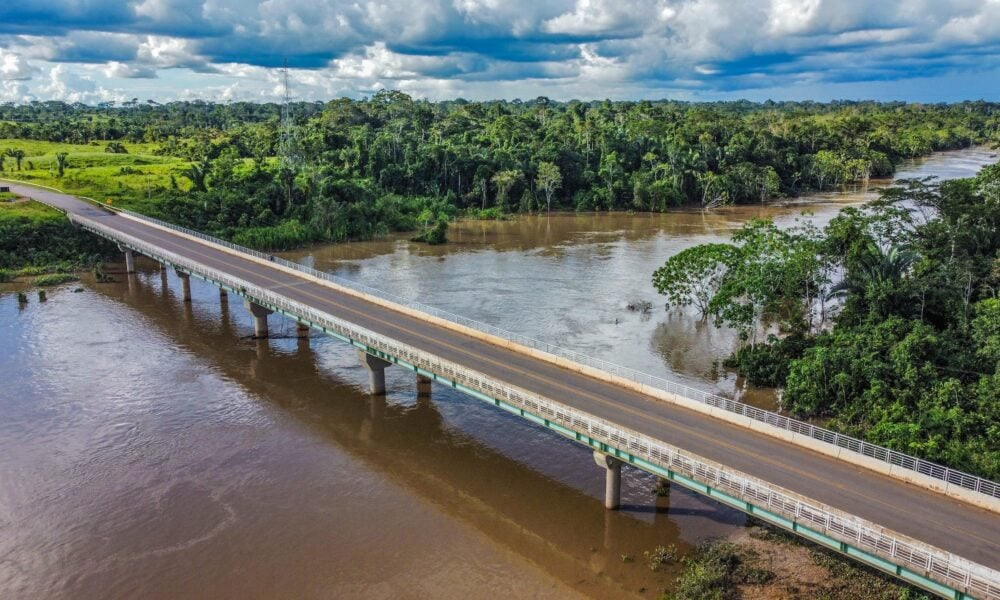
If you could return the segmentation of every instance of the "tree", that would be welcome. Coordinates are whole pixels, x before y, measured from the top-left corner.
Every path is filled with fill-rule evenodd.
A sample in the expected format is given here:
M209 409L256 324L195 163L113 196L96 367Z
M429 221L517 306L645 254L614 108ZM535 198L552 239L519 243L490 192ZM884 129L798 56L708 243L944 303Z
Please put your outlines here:
M518 170L505 170L499 172L493 176L492 181L497 188L497 205L506 210L507 199L507 195L512 187L517 183L523 179L523 173Z
M68 167L68 152L59 152L55 154L58 177L63 177L65 169Z
M539 163L536 178L536 185L542 190L545 195L547 204L547 211L551 212L551 202L553 194L562 186L562 176L558 166L553 163L543 161Z
M17 171L21 171L22 162L26 155L25 151L21 149L11 149L7 151L7 155L14 159L16 161L16 165Z
M193 191L203 192L207 191L206 181L211 165L210 160L206 158L199 162L193 162L180 174L191 181Z
M105 153L122 154L127 154L128 152L127 148L122 142L118 141L112 141L107 144L105 148Z
M850 265L846 276L829 290L826 298L841 298L852 295L861 300L875 312L879 314L887 314L892 311L892 297L901 293L900 287L903 281L920 259L920 255L910 249L894 246L884 249L873 242L869 242L864 253Z
M714 297L722 283L724 275L738 257L739 252L737 248L729 244L703 244L686 249L671 257L653 273L653 284L659 293L668 297L667 306L683 306L694 305L703 318L707 317Z

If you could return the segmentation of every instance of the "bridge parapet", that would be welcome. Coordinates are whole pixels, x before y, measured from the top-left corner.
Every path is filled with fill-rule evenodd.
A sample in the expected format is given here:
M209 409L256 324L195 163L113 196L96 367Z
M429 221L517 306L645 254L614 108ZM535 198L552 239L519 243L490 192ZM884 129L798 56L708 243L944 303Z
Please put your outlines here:
M748 475L550 399L542 397L402 343L233 276L205 266L90 219L76 217L84 228L170 265L217 284L260 305L292 317L343 340L364 351L458 389L653 474L662 477L844 553L936 593L952 597L969 597L1000 600L1000 574L996 571Z

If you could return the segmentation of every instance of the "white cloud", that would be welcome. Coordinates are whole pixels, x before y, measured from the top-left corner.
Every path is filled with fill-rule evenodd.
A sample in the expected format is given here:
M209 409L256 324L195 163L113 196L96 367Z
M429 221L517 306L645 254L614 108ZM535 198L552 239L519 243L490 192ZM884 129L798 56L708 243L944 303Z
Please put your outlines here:
M112 61L107 64L103 70L104 75L109 78L125 78L129 79L144 78L157 78L157 70L151 67L134 64L128 64L116 61Z
M1000 68L1000 0L762 0L547 0L264 0L253 4L240 0L90 0L87 12L61 0L49 4L18 4L5 23L8 33L0 33L0 78L26 82L17 90L2 93L90 98L127 83L130 93L166 99L188 92L222 99L274 97L277 83L271 70L288 57L299 98L310 99L340 94L361 95L389 86L434 98L463 94L485 97L546 95L555 98L643 95L727 94L731 91L897 79ZM984 77L984 93L997 87ZM927 96L944 91L931 87Z
M30 80L37 70L32 65L19 54L11 51L0 48L0 80L7 81L17 81Z

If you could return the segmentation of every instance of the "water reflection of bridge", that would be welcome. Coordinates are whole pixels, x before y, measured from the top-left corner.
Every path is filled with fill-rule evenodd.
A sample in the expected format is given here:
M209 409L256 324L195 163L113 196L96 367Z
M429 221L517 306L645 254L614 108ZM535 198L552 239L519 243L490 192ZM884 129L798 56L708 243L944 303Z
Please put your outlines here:
M462 431L461 424L450 423L438 408L440 402L461 402L465 408L479 411L502 427L514 429L510 442L517 445L516 428L528 427L512 417L498 415L445 388L435 387L436 398L418 395L416 385L401 393L394 386L389 397L367 394L357 372L353 382L323 369L321 352L339 350L325 343L319 352L311 346L326 341L297 338L247 339L251 327L241 307L232 310L228 302L216 302L214 294L195 295L194 302L181 302L179 281L164 285L167 278L154 269L128 277L120 285L94 285L95 290L140 312L144 325L151 325L217 372L300 422L322 441L330 443L396 484L462 521L572 586L585 581L606 591L601 595L619 595L624 584L619 576L666 581L673 575L668 569L653 576L646 568L622 564L621 555L638 555L659 545L675 544L682 550L690 547L690 542L744 521L741 514L675 490L673 498L648 496L648 502L623 505L623 511L597 511L595 497L547 475ZM539 451L562 445L573 453L573 446L553 434ZM678 520L691 521L700 531L681 536ZM637 483L645 493L655 485L650 476ZM683 495L683 508L670 504Z

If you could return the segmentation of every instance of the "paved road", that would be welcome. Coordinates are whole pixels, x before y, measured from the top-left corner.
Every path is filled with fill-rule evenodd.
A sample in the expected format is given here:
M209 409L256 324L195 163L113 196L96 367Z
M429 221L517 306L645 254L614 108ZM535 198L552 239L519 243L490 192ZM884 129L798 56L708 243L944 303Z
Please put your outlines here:
M103 224L209 266L226 272L366 328L516 386L563 403L728 466L996 570L1000 570L1000 515L756 432L516 353L365 301L276 268L272 268L159 229L109 213L73 197L12 184L12 191L87 217L101 219Z

